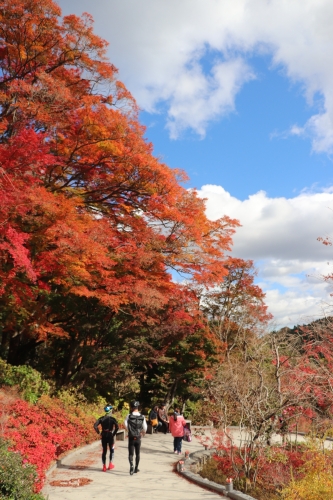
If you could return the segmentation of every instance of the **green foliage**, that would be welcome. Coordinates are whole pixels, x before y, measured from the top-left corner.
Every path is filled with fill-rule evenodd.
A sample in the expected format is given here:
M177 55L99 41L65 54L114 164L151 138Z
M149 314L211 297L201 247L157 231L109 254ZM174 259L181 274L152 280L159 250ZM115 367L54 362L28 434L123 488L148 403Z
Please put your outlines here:
M227 476L219 469L217 461L211 458L203 465L202 471L201 469L200 474L202 477L219 484L225 485L226 483Z
M8 443L0 439L0 499L21 500L43 500L43 496L39 494L35 494L33 490L36 477L35 467L23 460L19 453L8 451Z
M56 396L63 404L66 409L71 412L75 411L75 409L82 411L88 416L92 416L96 418L96 419L100 416L103 409L109 402L104 398L98 395L94 397L94 402L89 402L87 398L79 389L75 388L69 388L67 389L62 389L57 392Z
M198 425L207 425L207 421L206 417L203 413L203 408L205 404L205 402L201 399L197 401L187 400L183 414L186 419L191 419L194 424ZM182 403L178 404L176 399L175 402L174 406L182 407Z
M126 417L129 413L130 412L130 408L128 403L124 403L121 409L121 410L116 411L112 412L114 413L114 416L118 422L121 428Z
M13 366L0 359L0 386L17 386L23 399L31 403L36 403L40 396L44 394L48 394L50 390L50 386L42 377L40 373L29 366L24 365L20 366Z
M97 419L103 414L104 408L107 404L112 404L114 408L113 414L121 427L122 424L129 412L129 406L126 402L122 404L122 410L118 409L119 405L119 401L109 400L106 399L101 396L95 396L93 403L77 388L60 389L56 395L57 397L62 403L65 409L70 413L79 416L83 414L87 417L93 417Z

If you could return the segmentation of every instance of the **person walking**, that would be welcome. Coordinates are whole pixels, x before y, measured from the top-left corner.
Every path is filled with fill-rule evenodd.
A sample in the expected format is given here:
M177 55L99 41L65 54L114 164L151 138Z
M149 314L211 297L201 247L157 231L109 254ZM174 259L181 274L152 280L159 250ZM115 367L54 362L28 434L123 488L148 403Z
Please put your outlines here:
M166 407L165 403L162 403L159 408L158 411L158 419L161 424L162 428L162 430L164 433L165 434L168 432L169 428L169 424L168 417L166 411Z
M186 422L184 418L180 413L180 410L177 408L175 408L173 416L170 417L169 424L170 431L174 439L174 454L181 454L182 442L184 434L184 427L186 426Z
M94 424L94 428L97 434L101 435L102 453L102 461L103 467L102 469L105 473L106 469L106 461L107 449L109 445L110 454L108 470L112 470L114 467L113 461L114 447L114 438L119 428L117 421L112 415L112 405L107 405L104 409L105 415L99 418ZM101 426L101 431L100 433L99 426Z
M141 443L141 436L145 434L147 430L147 423L145 418L139 411L140 403L137 401L132 401L130 404L131 413L127 416L124 422L125 427L128 432L128 445L129 457L130 469L129 473L132 475L139 472L140 453ZM134 455L135 453L135 469L133 463Z

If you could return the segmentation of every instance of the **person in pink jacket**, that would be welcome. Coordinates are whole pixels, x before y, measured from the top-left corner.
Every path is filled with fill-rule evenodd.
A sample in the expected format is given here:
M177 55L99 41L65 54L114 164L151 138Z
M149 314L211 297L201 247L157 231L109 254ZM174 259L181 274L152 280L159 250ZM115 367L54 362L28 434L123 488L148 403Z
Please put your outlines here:
M171 433L174 438L174 454L181 454L181 450L184 433L184 428L186 424L184 417L180 414L180 410L177 408L175 408L173 416L170 417L169 422L169 428Z

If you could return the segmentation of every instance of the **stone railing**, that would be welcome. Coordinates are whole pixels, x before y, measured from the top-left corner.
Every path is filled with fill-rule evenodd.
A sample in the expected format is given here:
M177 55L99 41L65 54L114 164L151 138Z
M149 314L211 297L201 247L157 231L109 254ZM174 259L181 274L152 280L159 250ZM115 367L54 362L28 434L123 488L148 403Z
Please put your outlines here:
M195 452L189 455L185 455L185 459L178 462L177 467L177 471L181 474L197 484L215 491L235 500L256 500L253 497L233 489L233 485L232 480L225 485L221 485L207 479L201 477L199 473L215 451L215 449L204 450ZM288 435L289 439L299 437L304 439L305 435L302 431L297 433L289 433ZM333 438L325 438L325 445L333 446L332 445ZM209 427L194 426L197 429L209 429ZM237 427L229 427L232 429L237 429Z
M185 459L179 461L177 465L177 471L182 475L191 481L199 485L222 494L229 498L236 500L255 500L253 497L239 491L233 489L233 485L232 480L225 485L221 485L202 477L198 474L202 469L205 463L209 460L211 456L216 450L210 449L211 450L197 451L189 455L185 454Z

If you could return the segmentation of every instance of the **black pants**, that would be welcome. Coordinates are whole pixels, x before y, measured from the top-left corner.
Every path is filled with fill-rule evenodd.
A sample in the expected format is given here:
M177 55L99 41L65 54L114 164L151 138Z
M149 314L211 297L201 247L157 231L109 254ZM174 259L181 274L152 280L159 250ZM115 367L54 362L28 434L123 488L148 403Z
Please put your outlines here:
M133 462L134 454L135 452L136 459L135 463L136 467L138 467L140 460L141 435L140 437L129 437L128 440L129 460L129 461L132 466Z
M160 430L161 428L161 433L162 431L165 435L168 431L169 427L168 422L162 421L160 421L161 425Z
M112 449L114 442L114 438L112 433L111 432L107 432L107 433L103 431L102 434L102 441L101 439L102 445L102 450L103 448L102 455L102 462L104 465L106 461L107 449L107 448L109 444L110 454L110 463L112 460L112 456L113 452Z

